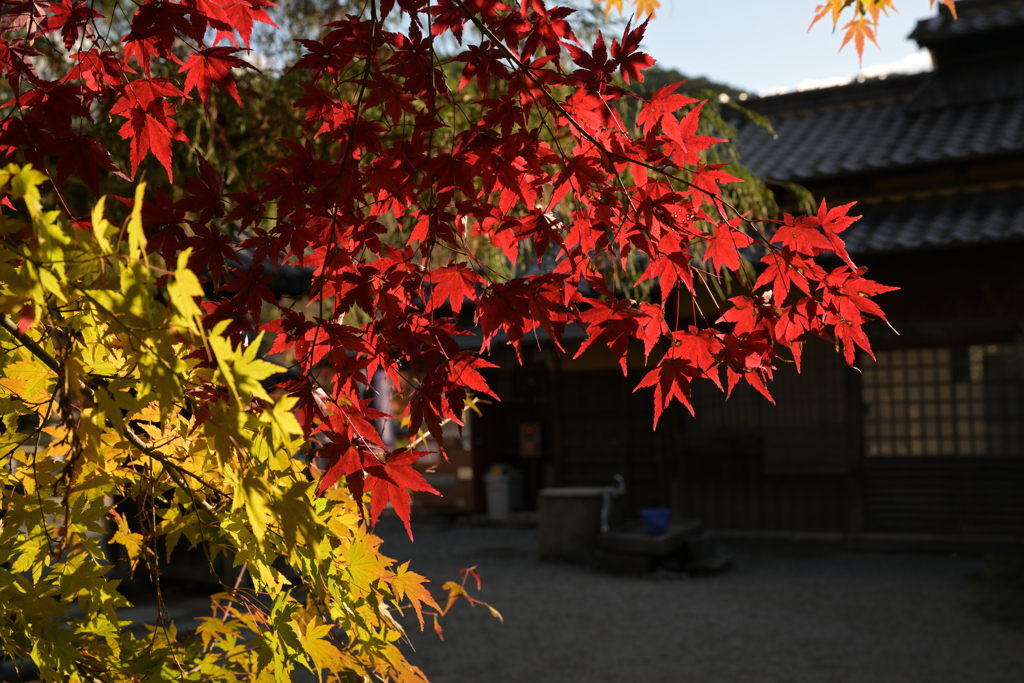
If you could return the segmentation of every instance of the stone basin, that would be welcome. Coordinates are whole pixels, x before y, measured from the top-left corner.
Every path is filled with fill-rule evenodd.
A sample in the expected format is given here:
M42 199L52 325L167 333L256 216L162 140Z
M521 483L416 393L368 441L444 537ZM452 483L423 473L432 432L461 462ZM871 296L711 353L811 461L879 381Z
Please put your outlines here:
M665 557L678 551L692 538L699 536L703 531L702 523L695 520L685 520L671 523L665 533L657 535L646 534L641 523L620 526L607 532L601 533L598 538L599 549L609 552L650 557Z
M543 489L539 492L538 509L538 520L540 553L543 558L586 562L598 547L601 522L601 515L604 487L563 487ZM623 504L623 496L612 496L610 518L613 522L620 517Z

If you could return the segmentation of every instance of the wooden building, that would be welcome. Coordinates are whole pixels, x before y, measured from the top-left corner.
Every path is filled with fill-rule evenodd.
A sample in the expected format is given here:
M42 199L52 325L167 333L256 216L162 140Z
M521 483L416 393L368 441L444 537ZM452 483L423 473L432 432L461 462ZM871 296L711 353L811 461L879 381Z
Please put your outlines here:
M879 324L869 331L878 359L858 358L859 371L849 368L827 343L809 344L802 377L782 366L772 387L774 406L751 390L738 389L727 403L709 382L694 385L695 420L681 409L668 413L654 433L650 392L631 393L641 376L639 360L627 379L596 347L575 362L540 345L524 352L524 366L516 363L510 349L500 349L491 357L502 366L491 379L503 402L485 407L472 436L477 474L497 461L512 464L526 474L527 501L543 485L606 485L617 472L626 478L631 508L670 504L678 516L702 519L711 528L754 530L947 533L974 535L1024 534L1024 212L1024 4L1003 0L960 0L955 23L942 7L935 17L920 22L911 36L931 52L936 68L930 73L861 79L848 85L748 100L746 104L770 117L778 138L752 126L740 129L743 161L770 180L798 183L832 205L856 200L863 218L844 234L850 253L877 281L902 288L879 299L899 335ZM527 455L520 449L523 423L538 425L542 447Z

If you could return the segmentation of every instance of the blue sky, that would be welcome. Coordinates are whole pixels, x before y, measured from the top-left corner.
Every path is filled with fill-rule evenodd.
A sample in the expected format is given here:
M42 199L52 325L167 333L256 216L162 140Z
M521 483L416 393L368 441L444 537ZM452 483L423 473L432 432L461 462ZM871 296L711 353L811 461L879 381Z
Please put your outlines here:
M920 70L930 64L925 51L919 51L915 42L906 39L918 19L933 15L937 10L929 10L927 0L902 0L896 3L901 12L881 17L877 39L881 50L869 43L865 46L863 68L859 66L856 53L851 43L838 53L842 38L841 32L832 33L830 20L826 17L808 33L807 29L814 15L815 0L661 0L662 6L648 28L643 48L665 68L673 68L692 76L703 75L753 93L827 84L829 79L850 78L862 73L870 76L885 72Z

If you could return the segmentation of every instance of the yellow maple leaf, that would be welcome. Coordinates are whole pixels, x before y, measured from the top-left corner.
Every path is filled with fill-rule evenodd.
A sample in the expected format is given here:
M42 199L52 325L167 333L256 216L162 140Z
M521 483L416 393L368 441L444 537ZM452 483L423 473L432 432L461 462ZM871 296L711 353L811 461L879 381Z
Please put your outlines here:
M610 14L614 6L617 9L620 16L622 15L622 0L606 0L604 12L606 19ZM601 5L601 0L593 0L593 4L597 5Z
M657 0L634 0L635 5L639 14L651 17L655 17L655 10L660 7L660 2Z
M422 603L439 611L440 609L424 585L426 579L421 575L408 571L409 561L397 568L393 577L388 580L397 602L407 598L410 602L417 616L421 629L425 626L422 614Z
M632 0L638 14L650 17L654 17L656 9L660 8L660 2L657 0ZM620 17L623 13L622 0L604 0L605 8L604 7L605 16L608 17L614 8L618 11ZM598 5L602 5L602 0L593 0L593 4Z
M352 585L363 591L369 591L373 583L385 575L390 562L376 551L380 542L378 538L367 535L361 535L353 539L346 554L347 564L346 569L352 580Z
M342 668L343 655L339 649L326 639L330 635L331 625L320 623L316 620L311 620L307 626L305 633L299 638L302 646L313 662L314 672L321 681L321 673L324 669L335 671Z
M853 39L860 63L862 64L863 51L865 38L867 38L878 47L871 23L866 17L852 21L843 27L846 32L843 42L840 48L840 52L850 40Z

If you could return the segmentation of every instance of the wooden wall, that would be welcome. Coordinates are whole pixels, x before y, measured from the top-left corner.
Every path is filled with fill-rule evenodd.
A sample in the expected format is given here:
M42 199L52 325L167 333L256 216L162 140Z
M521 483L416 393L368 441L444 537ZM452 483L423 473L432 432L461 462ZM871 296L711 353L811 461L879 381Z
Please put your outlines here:
M866 461L864 481L866 524L868 530L882 532L910 532L996 535L1024 533L1024 459L1011 457L929 458L871 458Z
M803 374L797 374L792 364L780 363L770 389L776 402L775 406L747 385L738 385L728 400L714 387L699 383L694 386L693 401L697 416L683 420L679 471L675 481L674 505L678 516L701 519L711 528L810 531L851 531L859 529L860 495L856 485L859 457L858 431L856 427L856 381L832 348L824 344L809 344L804 354Z

